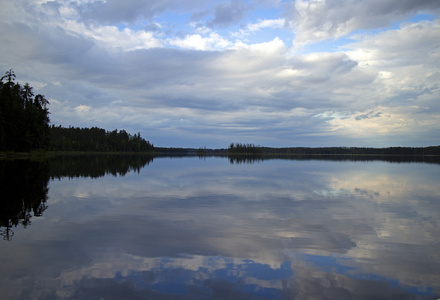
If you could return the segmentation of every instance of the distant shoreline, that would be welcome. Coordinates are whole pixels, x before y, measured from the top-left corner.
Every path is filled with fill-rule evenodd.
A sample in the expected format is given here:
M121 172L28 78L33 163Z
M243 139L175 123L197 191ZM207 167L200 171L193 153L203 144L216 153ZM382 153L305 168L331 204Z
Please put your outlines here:
M209 155L277 155L349 155L347 156L360 155L389 156L440 156L440 146L418 147L396 147L380 148L358 147L290 147L278 148L249 145L243 145L244 147L230 149L223 148L217 149L197 148L175 148L155 147L156 152L160 154L186 154Z
M276 153L244 154L229 153L226 151L211 153L197 153L192 149L187 153L170 151L166 152L76 152L72 151L68 152L61 152L15 153L10 152L6 153L0 152L0 161L11 161L24 160L40 162L56 160L56 159L81 158L93 157L99 161L107 161L109 158L114 161L125 160L129 158L138 159L146 158L150 160L165 158L178 158L193 157L201 159L213 158L217 157L227 159L232 164L239 164L256 163L271 160L314 161L340 161L365 162L382 161L392 163L424 163L440 165L440 155L433 155L427 154L423 155L383 154L321 154L317 153L313 154L298 154Z
M20 152L6 151L0 152L0 159L41 159L48 158L59 155L139 155L162 156L172 155L183 156L221 156L238 157L243 156L267 158L280 157L304 157L308 156L313 157L393 157L440 157L440 146L431 146L427 147L397 147L379 148L357 147L290 147L282 148L260 147L254 147L247 152L235 152L225 148L212 149L202 148L185 148L163 147L155 147L154 150L145 152L125 151L116 152L112 151L107 152L99 151L46 151L42 150L27 152Z
M157 152L106 152L84 151L42 151L22 152L18 152L6 151L4 152L0 152L0 159L43 159L50 158L56 156L65 156L88 155L149 155L153 156L157 154Z

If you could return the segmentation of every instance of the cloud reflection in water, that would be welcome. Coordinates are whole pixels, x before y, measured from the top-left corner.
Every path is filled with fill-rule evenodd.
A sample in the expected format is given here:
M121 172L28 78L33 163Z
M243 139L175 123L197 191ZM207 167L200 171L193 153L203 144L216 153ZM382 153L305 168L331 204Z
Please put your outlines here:
M212 158L201 160L195 158L173 159L157 159L138 174L130 173L123 177L80 178L50 182L49 208L42 221L20 233L23 238L14 240L16 253L5 253L1 263L14 256L12 269L29 268L40 270L39 281L31 275L26 275L35 292L43 278L52 279L54 295L69 299L89 299L94 297L179 299L301 299L305 297L320 299L422 298L432 299L440 294L439 219L438 215L440 188L436 182L440 174L438 165L375 162L269 160L255 164L230 165L226 159ZM28 268L17 259L36 261ZM24 241L38 231L38 240ZM2 287L14 279L0 281ZM88 194L88 199L74 196ZM55 256L58 263L51 262Z

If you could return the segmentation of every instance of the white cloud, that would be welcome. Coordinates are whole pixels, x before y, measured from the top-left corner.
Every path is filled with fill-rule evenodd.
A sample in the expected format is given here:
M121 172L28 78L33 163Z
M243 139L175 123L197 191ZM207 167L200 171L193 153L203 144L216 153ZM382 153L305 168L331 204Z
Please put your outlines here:
M264 28L281 28L284 26L285 20L282 18L278 18L280 19L275 19L261 20L260 22L256 23L249 24L247 27L249 31L253 32L258 31Z
M82 105L75 107L74 111L75 110L78 113L84 113L90 111L91 107L86 105Z
M408 127L413 125L414 120L405 118L406 116L400 113L391 113L383 107L378 107L371 111L359 112L352 115L348 118L334 118L329 121L331 131L345 131L344 134L360 136L361 137L371 137L379 135L387 135L391 133L402 133L408 130Z
M285 56L287 49L284 44L280 39L276 38L269 42L247 45L243 45L238 48L219 55L217 60L211 65L222 72L218 75L224 75L224 79L236 79L241 78L245 80L253 80L258 78L262 80L261 76L264 75L273 74L273 69L277 70L285 60ZM264 78L265 81L268 78Z
M78 35L96 40L100 46L108 48L121 49L127 51L142 49L147 49L155 47L162 47L162 42L153 36L153 33L141 30L133 30L129 28L125 28L121 30L115 26L104 26L92 25L88 26L84 24L73 21L67 21L64 27L66 31L74 33Z
M168 39L168 43L173 46L176 46L183 49L206 50L211 50L224 49L229 47L233 44L214 32L212 32L207 36L203 37L199 34L194 34L185 36L185 38L181 39Z
M439 42L437 38L440 33L440 21L438 20L430 22L408 23L402 24L401 28L385 31L375 35L353 36L359 40L343 47L350 50L345 52L352 58L365 64L376 65L379 63L383 66L391 67L396 66L396 67L422 64L438 66L438 58L440 57Z
M259 20L259 22L255 23L251 23L246 26L246 29L241 29L237 32L231 34L233 37L242 38L248 35L257 33L260 30L269 28L270 29L276 29L283 28L285 24L285 22L284 18L279 18L277 19L269 19Z

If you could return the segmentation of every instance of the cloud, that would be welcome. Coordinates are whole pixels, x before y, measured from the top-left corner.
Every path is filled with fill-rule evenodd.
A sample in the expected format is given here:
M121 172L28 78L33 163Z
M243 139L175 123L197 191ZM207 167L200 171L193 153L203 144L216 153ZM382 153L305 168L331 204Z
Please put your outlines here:
M167 41L170 45L177 46L182 49L207 50L211 50L229 48L232 42L230 42L214 32L211 32L208 37L203 37L198 34L189 35L182 39L176 39Z
M133 0L128 2L123 0L109 0L105 1L93 1L82 3L77 3L75 7L82 20L93 23L96 22L105 24L120 23L135 23L144 19L144 18L150 20L157 15L166 11L186 11L197 8L203 5L206 2L199 0L184 1L178 0L146 0Z
M405 109L399 108L383 107L379 107L374 110L352 115L348 118L333 118L328 121L329 129L335 133L351 135L370 139L376 137L380 139L381 136L386 137L392 135L400 135L404 136L406 132L417 132L429 130L433 126L438 123L439 118L428 115L424 117L415 118L410 108ZM413 137L407 136L407 142L411 142Z
M437 58L439 57L438 41L434 38L440 33L440 20L428 21L414 23L403 23L400 28L382 32L375 35L354 35L358 40L344 46L350 56L354 59L363 63L376 66L379 62L384 67L390 68L395 67L419 65L421 64L432 67L438 67L439 65ZM391 76L388 72L387 77Z
M261 20L260 22L256 23L249 24L247 27L249 31L253 32L258 31L264 28L280 28L284 26L284 24L285 20L281 18L277 19L267 20Z
M259 21L255 23L251 23L246 26L246 29L241 29L237 32L236 33L232 33L232 36L240 38L244 37L251 34L254 34L259 31L265 29L269 28L273 29L282 28L284 27L285 21L282 17L277 19L269 19L259 20Z
M384 113L380 112L375 113L374 111L371 111L365 114L361 114L355 117L355 120L359 120L357 121L364 119L368 119L382 117L380 116Z
M66 32L82 36L85 38L93 39L97 44L97 46L103 47L109 49L121 49L125 51L130 51L140 49L147 49L162 46L162 42L158 39L154 37L153 32L141 30L132 30L128 28L125 28L121 30L115 26L98 26L92 25L88 26L82 23L78 23L73 21L67 21L64 26Z
M229 26L238 23L244 18L246 14L250 9L246 2L239 0L241 1L232 1L226 4L217 4L214 8L214 15L213 19L208 22L208 26L213 28L220 27L220 28Z
M39 82L37 91L56 101L50 108L52 122L63 125L102 126L121 126L130 131L146 130L154 138L172 145L172 141L185 141L178 136L187 136L187 146L193 146L209 136L214 148L228 146L232 135L237 142L241 138L258 143L288 146L294 141L303 145L328 142L352 145L359 142L354 130L346 130L350 120L352 129L362 125L365 136L371 136L376 129L367 134L367 123L377 120L390 121L395 115L415 122L398 132L395 143L401 143L405 129L410 137L416 132L422 144L435 141L435 133L429 126L437 126L440 104L436 100L440 91L437 78L440 58L438 36L440 29L438 19L403 23L382 31L355 31L347 42L330 48L307 52L299 50L283 38L284 22L292 22L291 15L282 13L283 5L257 2L250 6L243 2L191 4L160 1L155 7L136 1L127 5L118 17L117 9L123 2L36 2L16 1L13 6L7 4L1 13L0 30L6 34L0 35L1 69L14 69L20 81ZM347 14L348 7L336 10L334 2L311 2L297 1L298 10L304 13L298 17L296 40L306 42L308 34L326 22L340 22L339 14ZM400 14L392 17L394 11L410 16L424 7L435 7L433 2L403 2L392 8L365 8L384 12L376 17L390 21L400 19ZM76 117L75 106L89 105L90 120ZM319 10L330 9L322 18L323 22L308 13L312 10ZM258 15L262 7L276 9L277 14ZM384 114L374 119L363 116L374 110ZM391 136L382 135L384 140L375 146L389 146ZM355 11L367 4L346 2ZM235 9L237 14L229 19L222 14ZM100 7L104 10L94 16L91 12ZM330 30L324 38L338 35ZM307 25L308 18L312 18L315 25ZM303 115L290 115L301 110ZM259 42L250 42L257 35ZM368 22L360 16L358 22ZM142 10L134 11L141 4ZM352 25L358 29L364 25Z
M346 35L356 30L369 29L391 26L394 21L401 21L418 13L438 13L440 9L440 5L438 1L433 0L415 1L407 0L403 1L397 0L377 0L365 2L352 0L338 1L332 0L328 1L324 0L298 0L291 4L291 8L286 17L287 21L293 29L295 33L295 43L306 43L328 39L335 39Z
M74 108L76 112L80 113L84 113L89 111L91 107L86 105L81 105L79 106L78 106Z

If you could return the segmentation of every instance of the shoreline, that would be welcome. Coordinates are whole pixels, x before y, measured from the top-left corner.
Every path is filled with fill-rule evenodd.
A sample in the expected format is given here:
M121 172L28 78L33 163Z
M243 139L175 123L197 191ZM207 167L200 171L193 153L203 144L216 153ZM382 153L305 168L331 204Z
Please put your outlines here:
M86 151L65 151L41 150L26 152L0 151L0 160L5 159L25 159L42 160L58 156L109 155L136 155L160 157L167 156L197 156L201 157L208 156L217 156L235 158L246 157L258 159L289 158L339 158L368 158L385 159L394 158L433 159L440 158L440 146L432 146L430 147L417 147L413 148L409 147L371 148L346 148L342 147L320 148L306 148L302 147L282 148L277 148L261 147L257 152L232 152L225 148L213 149L181 148L168 148L158 147L155 151L139 152L122 151L118 152ZM400 149L399 153L390 153L390 150Z

